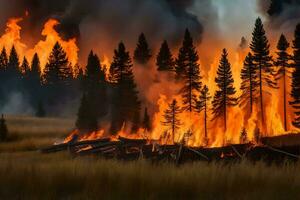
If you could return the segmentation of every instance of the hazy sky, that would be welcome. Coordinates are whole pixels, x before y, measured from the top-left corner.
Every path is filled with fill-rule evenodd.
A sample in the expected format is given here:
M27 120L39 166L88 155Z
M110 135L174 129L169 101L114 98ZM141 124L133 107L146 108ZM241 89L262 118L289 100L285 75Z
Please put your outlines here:
M207 5L210 3L204 3L200 0L196 0L196 3L194 7L190 9L193 14L197 15L198 19L203 23L205 28L204 31L209 32L215 32L215 34L218 34L220 39L225 38L229 42L236 42L236 38L241 38L242 36L249 37L253 29L255 20L258 16L264 18L258 10L256 0L211 0L213 4ZM203 7L209 8L207 7L210 6L210 9L203 9ZM232 39L233 41L229 41Z

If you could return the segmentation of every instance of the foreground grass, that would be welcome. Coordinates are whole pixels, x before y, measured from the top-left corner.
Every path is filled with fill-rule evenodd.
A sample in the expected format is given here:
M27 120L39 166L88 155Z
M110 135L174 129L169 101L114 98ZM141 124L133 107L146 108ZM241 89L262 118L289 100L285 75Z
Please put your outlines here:
M1 199L121 199L300 199L300 173L299 175L300 165L286 165L281 167L271 166L265 166L262 162L255 165L244 162L238 164L228 165L224 165L221 163L192 163L177 167L171 164L152 164L145 161L125 162L110 160L105 160L88 157L72 158L66 154L60 154L42 155L38 153L11 153L0 155L0 195Z
M267 166L263 163L252 164L245 161L230 165L222 163L190 163L177 167L172 164L165 163L155 164L146 161L124 162L113 160L105 160L94 157L72 157L69 153L43 154L37 151L41 147L50 145L66 136L73 126L74 120L52 119L44 119L17 117L8 117L8 126L11 133L9 142L0 144L0 199L300 199L300 164L291 164L287 163L280 166Z
M38 149L52 144L61 140L70 133L74 126L74 119L45 118L41 118L18 116L7 116L6 118L9 131L9 136L8 141L4 143L0 143L0 152L16 152L33 151Z

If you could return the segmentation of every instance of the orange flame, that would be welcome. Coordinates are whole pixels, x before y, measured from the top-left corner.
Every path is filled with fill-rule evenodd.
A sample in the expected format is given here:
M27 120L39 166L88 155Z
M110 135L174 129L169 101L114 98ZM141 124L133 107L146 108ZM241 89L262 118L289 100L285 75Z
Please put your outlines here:
M5 33L1 36L0 41L0 46L1 48L5 47L9 52L13 45L14 45L16 49L20 54L24 55L25 49L28 47L23 43L21 41L21 33L20 35L21 27L17 24L23 20L22 18L12 18L10 19L9 19L6 25Z
M77 64L78 60L78 53L79 49L77 46L75 37L67 41L63 40L54 28L58 25L60 25L58 21L54 19L49 19L45 24L42 32L42 36L45 36L45 40L40 41L35 45L33 49L29 50L27 56L32 57L34 53L38 53L38 54L40 58L41 66L45 66L47 62L48 57L51 52L52 48L55 44L57 42L59 42L65 51L69 60L73 67Z
M200 146L217 147L229 144L236 144L240 143L240 138L241 130L245 127L247 134L247 139L255 144L255 132L258 127L260 129L262 136L274 136L282 134L285 134L283 126L282 118L279 111L282 103L280 99L279 90L273 89L268 91L269 96L265 101L265 109L266 117L265 121L266 127L265 134L259 123L259 107L254 105L252 114L246 118L246 110L239 106L228 108L227 120L228 124L227 130L224 134L223 124L222 120L211 121L211 113L208 113L210 119L208 121L208 143L204 137L203 114L184 112L180 114L179 118L181 123L180 128L175 135L175 143L185 142L188 146ZM130 133L130 131L126 131L123 126L122 128L116 136L110 136L110 134L103 131L103 136L111 137L112 140L118 140L119 136L131 139L147 139L150 141L158 141L162 144L172 144L172 140L168 139L170 135L169 130L160 122L164 121L164 112L168 107L168 105L172 99L176 99L180 106L182 106L182 100L180 95L167 96L162 94L157 102L158 111L154 114L152 126L154 128L149 132L141 129L136 133ZM234 84L237 91L237 97L241 94L240 87L241 82L240 77L240 72L243 65L243 58L238 53L234 55L234 60L232 63L232 70L235 83ZM210 77L205 81L209 86L211 95L213 95L216 88L214 80L219 58L216 58L212 65L211 69L208 73ZM97 135L90 133L86 133L90 138L97 139Z
M42 36L45 36L45 40L40 40L32 49L28 48L22 41L21 34L22 27L18 24L24 19L22 18L12 18L7 21L5 32L0 38L0 46L1 48L5 47L9 52L13 45L14 45L19 55L19 58L26 56L30 61L35 53L39 54L42 70L47 62L47 60L49 55L52 49L56 42L59 42L65 51L70 62L72 66L76 65L78 61L78 53L79 49L76 43L76 39L74 38L68 40L64 40L54 28L60 23L54 19L50 19L45 23L44 28L42 32Z

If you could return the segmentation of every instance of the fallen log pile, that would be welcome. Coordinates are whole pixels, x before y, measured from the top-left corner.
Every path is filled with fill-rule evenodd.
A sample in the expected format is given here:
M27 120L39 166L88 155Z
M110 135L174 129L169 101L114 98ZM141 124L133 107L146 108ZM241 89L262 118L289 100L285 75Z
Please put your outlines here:
M300 157L300 146L292 146L274 147L266 145L254 145L250 143L246 144L238 144L221 147L211 148L197 147L189 147L182 144L166 145L161 145L142 139L131 139L119 137L115 142L107 138L95 140L79 141L73 141L68 143L58 144L40 150L43 153L52 153L62 151L68 151L76 156L80 156L93 155L106 158L113 158L123 160L135 160L143 158L156 162L162 161L175 162L178 164L193 161L238 161L242 159L247 159L251 161L256 161L263 160L269 162L280 162L287 160L298 161Z

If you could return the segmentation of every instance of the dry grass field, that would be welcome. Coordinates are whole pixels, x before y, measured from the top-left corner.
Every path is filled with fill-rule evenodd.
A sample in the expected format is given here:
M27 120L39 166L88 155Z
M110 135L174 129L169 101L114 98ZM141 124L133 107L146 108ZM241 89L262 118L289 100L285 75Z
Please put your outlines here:
M94 157L73 157L67 153L41 154L38 149L60 140L72 129L75 120L69 119L40 119L24 117L7 117L8 127L11 133L9 142L0 144L0 199L300 199L300 164L285 163L281 166L267 166L263 163L252 164L245 161L236 164L212 163L190 163L177 167L169 163L153 164L143 160L131 162L124 162L113 160L105 160Z

